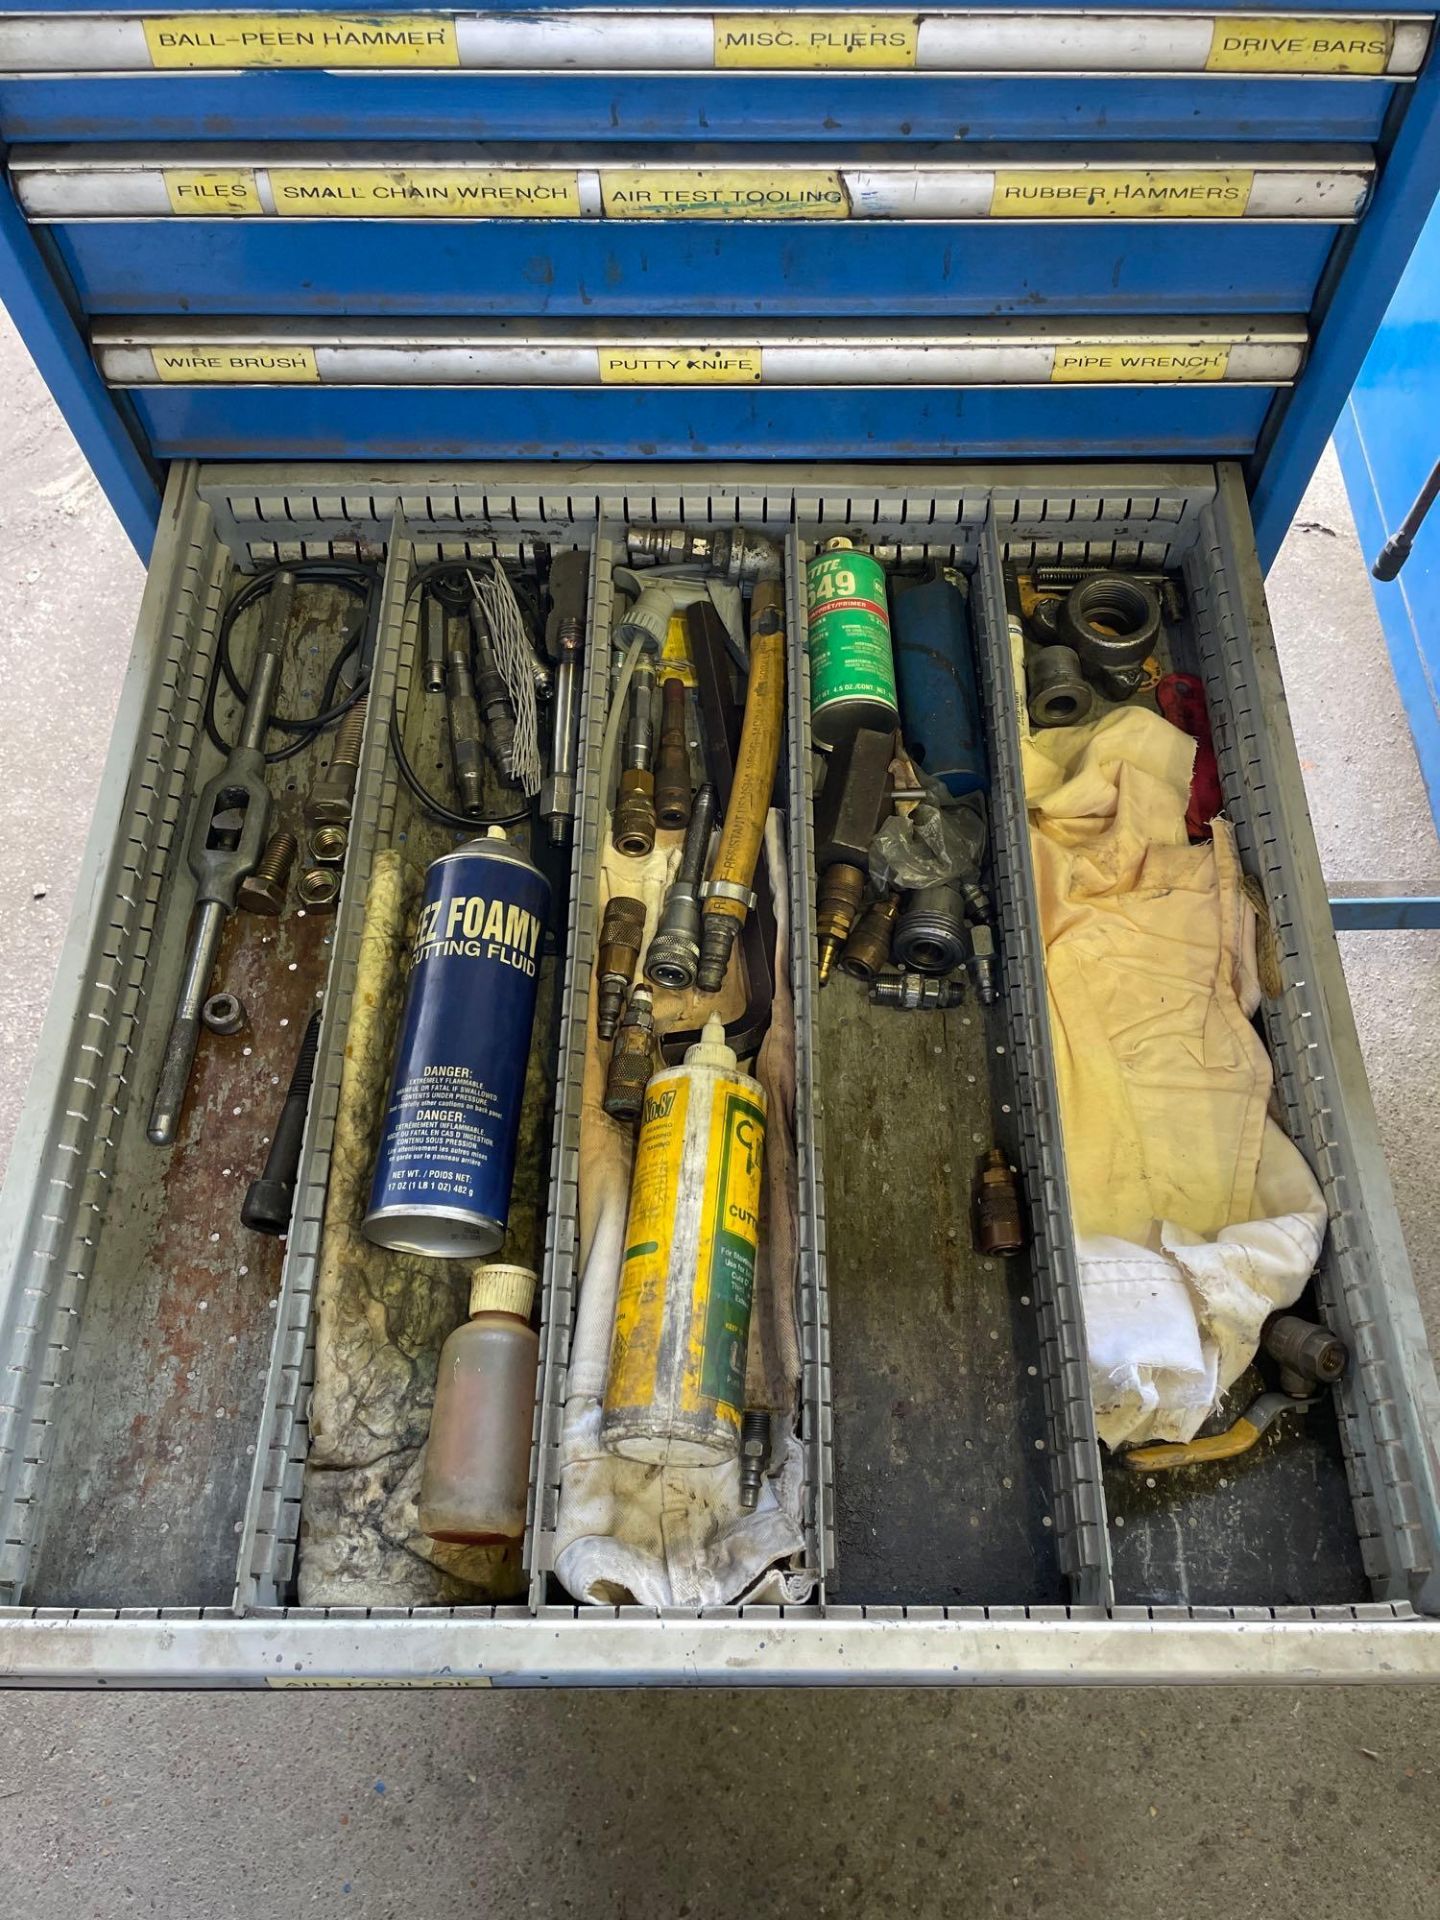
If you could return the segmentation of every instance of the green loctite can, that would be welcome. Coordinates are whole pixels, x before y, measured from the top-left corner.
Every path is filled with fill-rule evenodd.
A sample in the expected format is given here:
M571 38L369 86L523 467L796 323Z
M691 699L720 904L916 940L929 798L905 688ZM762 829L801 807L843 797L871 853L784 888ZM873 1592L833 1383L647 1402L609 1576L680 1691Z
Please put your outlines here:
M883 567L870 555L855 549L849 539L829 540L808 564L808 644L811 678L812 734L818 746L836 748L862 728L886 732L899 724L896 677Z

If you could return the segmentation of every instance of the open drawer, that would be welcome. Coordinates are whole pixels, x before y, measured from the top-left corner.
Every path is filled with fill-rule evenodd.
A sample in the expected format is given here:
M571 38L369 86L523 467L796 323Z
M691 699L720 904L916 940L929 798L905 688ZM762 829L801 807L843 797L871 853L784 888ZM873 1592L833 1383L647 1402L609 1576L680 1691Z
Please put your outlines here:
M207 1685L1087 1681L1440 1677L1437 1399L1318 871L1239 472L1208 467L713 469L180 466L172 478L79 900L0 1214L0 1677L23 1684ZM553 1574L559 1442L576 1293L579 1068L598 925L594 885L613 587L628 525L760 528L785 541L789 656L784 804L790 849L798 1190L805 1605L703 1608L576 1607ZM526 1135L531 1196L545 1216L540 1368L524 1578L497 1604L298 1605L297 1579L319 1256L366 887L376 856L415 833L387 737L418 646L417 573L433 560L522 554L543 546L591 555L579 808L570 867L551 876L561 906L540 1050L556 1091ZM1229 817L1274 926L1282 986L1263 1012L1283 1123L1321 1181L1330 1218L1314 1301L1354 1361L1332 1401L1233 1473L1145 1489L1104 1459L1091 1406L1024 797L1003 567L1144 566L1181 579L1174 663L1203 676ZM876 1009L816 979L813 808L804 564L818 542L840 533L889 562L939 561L966 574L991 757L991 864L1002 989L996 1005L921 1016ZM185 1150L168 1159L144 1135L194 894L183 857L187 812L219 759L204 739L204 698L226 601L254 566L360 557L374 564L373 671L344 881L334 919L286 915L235 964L253 1029L229 1054L201 1056ZM248 1255L230 1220L317 992L324 1007L290 1237ZM1004 1268L970 1253L969 1192L976 1154L994 1140L1022 1171L1030 1230L1025 1254ZM349 615L338 591L290 693L304 706Z

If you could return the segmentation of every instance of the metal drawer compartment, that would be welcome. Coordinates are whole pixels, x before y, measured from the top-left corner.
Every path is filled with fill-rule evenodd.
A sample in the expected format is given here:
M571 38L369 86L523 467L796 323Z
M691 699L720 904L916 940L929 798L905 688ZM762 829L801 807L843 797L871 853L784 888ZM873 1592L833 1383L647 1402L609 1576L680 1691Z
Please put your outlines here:
M0 1214L3 1280L0 1678L23 1683L173 1685L909 1682L1440 1677L1437 1607L1436 1390L1379 1148L1312 842L1239 475L1229 468L701 468L183 467L172 482L71 938ZM788 771L798 1043L803 1391L814 1603L794 1608L576 1608L546 1570L555 1429L573 1299L575 1053L594 931L593 892L609 575L625 524L739 523L786 535L790 648ZM529 1596L501 1607L309 1608L294 1604L294 1540L306 1451L307 1350L327 1160L367 864L405 824L385 750L388 704L415 642L414 569L430 560L539 542L592 549L587 695L550 1184ZM1094 1437L1050 1049L1002 580L1004 559L1139 565L1184 573L1188 658L1205 677L1228 812L1278 928L1284 991L1265 1016L1286 1125L1319 1176L1331 1214L1318 1297L1356 1357L1314 1474L1326 1480L1325 1581L1306 1590L1273 1498L1256 1546L1256 1479L1206 1496L1247 1541L1232 1567L1217 1559L1188 1601L1146 1590L1141 1515L1125 1505ZM953 1023L935 1067L908 1055L910 1071L954 1090L950 1129L916 1139L920 1163L958 1179L976 1133L991 1125L1025 1175L1033 1247L1023 1274L954 1271L953 1290L867 1281L845 1104L869 1070L839 1004L825 1005L815 978L803 562L818 540L841 531L888 557L945 559L966 571L992 758L992 843L1003 995L988 1024ZM337 919L292 957L307 1000L329 970L320 1064L284 1271L242 1260L207 1195L173 1195L135 1159L157 1061L153 998L166 1013L189 896L172 885L219 613L236 566L383 552L384 585L351 859ZM898 1505L905 1420L925 1448L925 1504L876 1552L865 1497ZM886 1365L930 1346L927 1398L917 1412L879 1403ZM146 1323L135 1237L161 1226L163 1313ZM236 1106L278 1100L279 1051ZM194 1373L210 1396L201 1421L184 1402ZM223 1360L198 1352L218 1317ZM953 1360L953 1419L939 1389Z

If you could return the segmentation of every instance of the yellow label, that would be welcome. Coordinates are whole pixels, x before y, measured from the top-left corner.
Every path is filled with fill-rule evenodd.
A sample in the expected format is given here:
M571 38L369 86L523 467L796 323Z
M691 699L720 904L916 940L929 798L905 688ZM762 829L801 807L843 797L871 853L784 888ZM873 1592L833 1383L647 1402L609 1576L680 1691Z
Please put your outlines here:
M769 15L758 14L716 15L713 20L714 61L717 68L776 69L849 69L853 70L908 69L916 66L918 21L914 16L810 13Z
M673 349L634 349L602 348L597 351L601 383L652 386L706 384L758 384L762 374L762 353L759 347L720 348L699 346Z
M1392 47L1393 25L1383 20L1238 16L1216 18L1206 66L1209 71L1327 74L1381 74L1386 70Z
M683 613L673 613L670 619L661 651L659 679L678 678L687 688L694 687L697 683L689 641L686 620Z
M1018 170L997 170L990 210L992 217L1058 219L1095 217L1114 218L1238 218L1246 212L1254 176L1251 169L1204 170Z
M606 170L600 176L603 210L608 218L821 219L848 217L849 202L838 172L814 169L774 171L763 169Z
M1230 345L1110 344L1056 347L1051 382L1144 383L1204 382L1223 379L1228 363Z
M453 68L460 65L454 21L435 15L225 14L180 15L147 19L142 23L153 67L164 69L231 68Z
M263 212L253 171L246 169L217 170L165 168L164 180L172 211L180 215L204 216L259 214Z
M605 1390L606 1411L648 1408L656 1395L671 1246L679 1201L690 1087L686 1079L679 1077L646 1090L632 1176L624 1253L613 1324L611 1360Z
M266 1685L272 1689L400 1689L431 1688L435 1689L488 1688L493 1686L492 1678L482 1675L463 1675L361 1677L270 1674L266 1676Z
M277 214L295 217L498 217L575 218L581 214L577 174L573 171L436 168L361 169L271 168L267 171Z
M314 350L309 347L184 347L150 348L157 379L169 383L204 384L254 383L263 385L319 382L319 375Z
M738 1434L744 1402L746 1363L758 1238L765 1121L764 1096L744 1081L723 1078L716 1080L710 1123L696 1278L690 1314L687 1363L681 1385L679 1408L685 1414L710 1413Z

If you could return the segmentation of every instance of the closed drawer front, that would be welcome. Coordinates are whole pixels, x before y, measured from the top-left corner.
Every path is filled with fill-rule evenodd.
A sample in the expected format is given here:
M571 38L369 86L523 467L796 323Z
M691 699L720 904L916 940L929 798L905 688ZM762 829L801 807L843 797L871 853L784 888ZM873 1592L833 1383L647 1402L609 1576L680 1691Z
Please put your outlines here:
M34 11L0 20L0 126L12 187L41 259L81 318L119 424L153 459L842 458L857 447L878 458L1235 458L1274 464L1283 477L1266 506L1267 551L1322 422L1312 387L1331 381L1407 213L1384 171L1411 119L1426 120L1433 21L1427 13L1086 8L786 11L621 8L352 13L330 6L292 13ZM1328 326L1339 343L1311 379L1312 346Z
M1216 467L802 468L751 460L742 479L704 467L188 466L174 475L81 899L0 1219L5 1264L1 1670L10 1678L433 1681L920 1680L1436 1676L1437 1520L1431 1441L1436 1402L1324 901L1238 476ZM574 1283L578 1071L591 963L611 589L627 526L740 522L786 538L790 636L786 800L795 870L803 1377L809 1564L825 1583L815 1603L796 1609L574 1610L548 1570ZM539 542L590 552L589 658L559 1044L528 1592L511 1606L366 1616L292 1606L320 1227L368 866L405 817L385 728L416 648L415 571L439 554L523 553ZM1331 1218L1318 1304L1356 1356L1344 1388L1275 1454L1206 1494L1201 1539L1185 1548L1185 1493L1139 1505L1102 1456L1090 1411L1025 817L1001 570L1005 562L1160 567L1181 579L1187 613L1176 644L1205 681L1228 811L1276 927L1283 989L1264 1011L1285 1124L1320 1177ZM903 1143L924 1188L972 1152L969 1115L985 1115L1024 1171L1033 1241L1020 1265L947 1302L924 1269L875 1294L856 1265L867 1177L847 1099L858 1059L815 983L803 562L818 541L841 530L889 560L943 559L968 573L991 756L993 861L1004 990L998 1009L950 1036L975 1079L949 1118ZM288 1251L236 1278L232 1252L229 1106L213 1106L175 1167L142 1138L190 902L180 845L190 799L211 766L197 703L236 568L356 555L384 556L375 668L344 892L333 922L281 924L298 964L286 1020L325 982L320 1062ZM253 1068L232 1060L233 1105L264 1109L292 1027L257 1026ZM926 1438L911 1467L928 1492L917 1517L888 1434L901 1417ZM940 1391L933 1360L975 1312L978 1346ZM891 1361L913 1370L912 1405L892 1412L872 1391ZM186 1409L187 1365L212 1397L199 1431ZM144 1289L157 1261L204 1297Z

